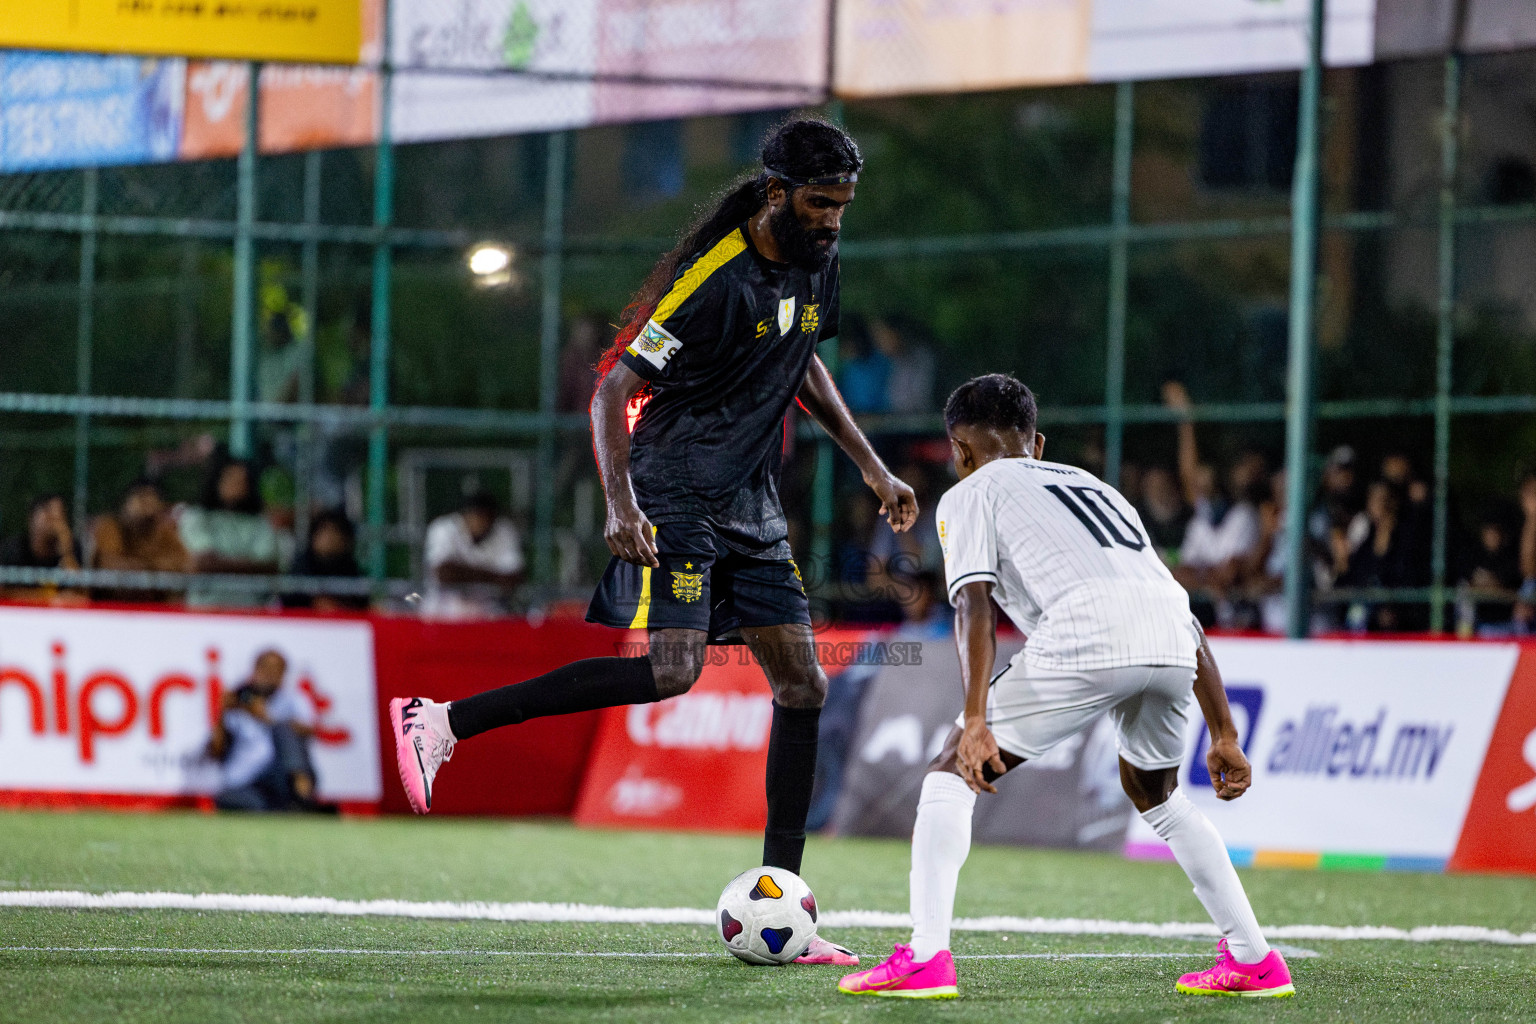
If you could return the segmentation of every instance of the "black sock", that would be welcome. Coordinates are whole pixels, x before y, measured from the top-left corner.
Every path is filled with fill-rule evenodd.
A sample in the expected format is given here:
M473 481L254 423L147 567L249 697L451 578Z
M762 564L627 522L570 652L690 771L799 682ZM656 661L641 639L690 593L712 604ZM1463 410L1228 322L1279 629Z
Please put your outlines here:
M775 702L767 757L766 780L768 814L765 834L763 864L799 873L806 839L805 826L813 788L821 708L786 708Z
M465 699L452 701L448 710L449 724L456 739L463 740L497 727L524 722L530 719L626 705L656 702L659 698L649 656L595 658L574 662L532 679L481 693Z

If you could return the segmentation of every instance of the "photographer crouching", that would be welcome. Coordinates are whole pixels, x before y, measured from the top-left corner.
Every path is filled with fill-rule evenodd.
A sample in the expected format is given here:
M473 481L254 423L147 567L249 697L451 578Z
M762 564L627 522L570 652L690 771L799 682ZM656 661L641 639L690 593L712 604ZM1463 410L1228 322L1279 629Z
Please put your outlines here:
M221 789L215 796L215 806L226 811L328 811L333 809L316 801L316 778L308 747L314 729L302 720L302 708L295 694L282 686L288 667L285 656L272 648L258 653L249 679L224 696L223 709L208 746L208 755L221 763Z

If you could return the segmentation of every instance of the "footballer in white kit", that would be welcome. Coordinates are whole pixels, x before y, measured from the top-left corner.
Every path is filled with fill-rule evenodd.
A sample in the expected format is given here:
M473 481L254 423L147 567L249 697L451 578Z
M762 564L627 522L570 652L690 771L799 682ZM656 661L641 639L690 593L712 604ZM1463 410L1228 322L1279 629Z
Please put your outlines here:
M937 518L966 694L963 714L923 782L914 832L911 883L912 940L877 967L844 977L839 986L846 994L948 999L958 993L954 962L948 948L957 877L969 851L972 810L978 793L995 793L995 779L1085 728L1106 711L1116 727L1122 784L1139 813L1168 844L1223 936L1213 968L1180 977L1176 988L1189 994L1255 997L1292 995L1295 990L1284 958L1267 944L1219 834L1177 786L1186 726L1197 702L1212 734L1207 763L1218 798L1232 800L1246 792L1251 776L1209 646L1191 614L1187 594L1164 566L1134 508L1113 488L1082 469L1043 461L1044 437L1036 431L1037 405L1028 388L1010 376L994 374L970 380L951 395L944 414L959 482L939 500ZM995 674L995 602L1027 637L1025 648Z

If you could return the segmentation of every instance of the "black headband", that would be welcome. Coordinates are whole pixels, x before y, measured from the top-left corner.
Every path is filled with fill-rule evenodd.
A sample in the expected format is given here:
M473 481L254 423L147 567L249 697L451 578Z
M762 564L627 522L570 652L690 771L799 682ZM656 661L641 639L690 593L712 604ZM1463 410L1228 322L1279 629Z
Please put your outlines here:
M778 179L788 186L793 187L851 184L858 182L858 172L854 171L814 177L802 177L791 175L771 167L764 166L765 173Z

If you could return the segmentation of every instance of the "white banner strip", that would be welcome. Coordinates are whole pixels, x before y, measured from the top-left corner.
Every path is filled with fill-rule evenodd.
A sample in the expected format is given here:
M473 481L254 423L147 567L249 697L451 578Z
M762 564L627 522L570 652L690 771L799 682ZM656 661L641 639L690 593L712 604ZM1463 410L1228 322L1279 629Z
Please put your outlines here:
M0 907L55 909L158 909L434 919L547 922L713 925L714 911L700 908L625 908L569 903L520 902L514 903L382 900L355 901L330 898L247 894L209 894L6 890L0 892ZM1407 929L1385 926L1282 925L1265 928L1266 936L1278 940L1476 942L1509 945L1536 945L1536 932L1519 933L1471 925L1431 925ZM1068 918L1061 919L996 916L956 919L954 930L1071 935L1121 935L1160 938L1193 938L1218 936L1212 923L1160 923ZM829 928L909 928L911 922L907 914L876 911L835 911L822 914L821 924Z
M453 949L436 950L343 948L235 948L113 947L0 946L0 953L17 952L44 953L97 953L163 955L311 956L527 957L544 958L570 958L713 959L727 956L722 952L643 952L609 951L477 950ZM953 957L958 960L1087 959L1207 959L1208 953L1136 952L1077 952L1069 953L963 954ZM1287 957L1315 958L1320 954L1310 951L1285 949Z

